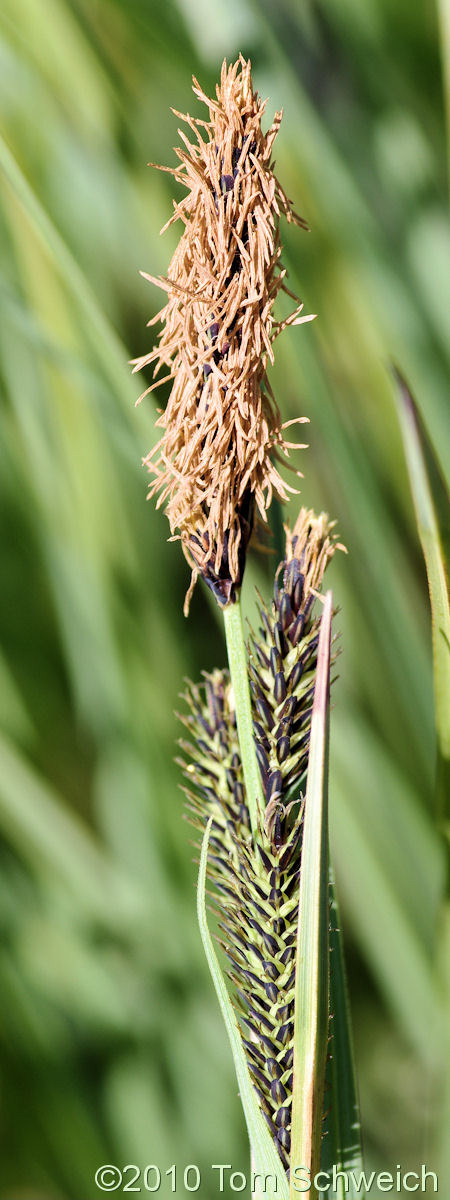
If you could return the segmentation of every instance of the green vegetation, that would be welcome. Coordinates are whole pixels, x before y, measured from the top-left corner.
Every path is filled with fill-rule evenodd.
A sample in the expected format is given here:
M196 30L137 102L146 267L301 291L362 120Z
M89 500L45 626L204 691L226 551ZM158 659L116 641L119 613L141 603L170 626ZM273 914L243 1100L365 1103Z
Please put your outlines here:
M0 325L0 513L2 552L0 683L0 1200L94 1200L94 1170L103 1163L200 1164L203 1200L218 1194L212 1162L248 1171L246 1135L227 1037L214 995L195 916L195 867L173 757L179 727L173 714L185 678L226 662L223 629L205 589L196 588L188 624L181 614L189 573L177 546L167 543L167 519L145 503L146 478L139 463L155 440L152 400L133 409L140 388L126 362L150 347L145 323L159 308L160 296L137 271L164 272L178 234L158 232L170 213L172 181L145 166L147 159L172 164L177 124L169 106L187 111L193 72L210 92L223 55L250 54L257 87L286 113L277 143L278 174L312 233L285 231L291 285L319 320L280 339L271 381L286 418L308 413L310 449L301 453L302 503L330 511L347 548L329 567L342 648L332 699L330 762L331 851L345 942L367 1169L438 1169L444 1041L436 966L445 863L435 822L435 746L432 635L426 572L416 524L389 363L394 361L409 383L444 477L450 466L447 321L450 238L446 213L445 93L450 75L448 24L429 4L364 0L268 4L263 0L151 0L4 0L0 17L0 230L2 319ZM243 595L244 613L253 619L252 582L267 596L276 559L251 552Z

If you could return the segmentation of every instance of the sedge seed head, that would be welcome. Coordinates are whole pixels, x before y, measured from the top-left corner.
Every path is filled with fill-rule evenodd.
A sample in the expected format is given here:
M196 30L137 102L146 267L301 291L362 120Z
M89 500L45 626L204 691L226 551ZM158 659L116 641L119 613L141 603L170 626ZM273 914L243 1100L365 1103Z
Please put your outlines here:
M329 516L302 508L292 530L286 525L286 550L275 579L272 601L267 605L260 601L258 630L249 637L248 652L254 736L266 807L253 837L251 830L230 676L226 670L205 674L201 685L189 684L184 698L188 709L182 718L187 734L180 743L186 787L188 817L202 837L208 818L213 815L208 863L209 899L219 918L220 943L228 961L228 975L251 1078L280 1159L287 1170L290 1162L294 1039L294 998L304 806L302 795L308 765L312 708L320 621L314 606L319 607L324 572L339 546Z
M277 466L291 449L265 370L273 358L273 342L284 327L312 319L301 315L302 307L295 296L295 310L283 321L275 320L273 309L279 291L289 292L281 259L280 216L307 229L305 221L296 215L273 170L272 149L283 114L277 113L267 134L261 126L265 105L253 88L250 63L241 57L231 67L224 63L214 99L208 98L194 78L193 91L209 110L207 122L176 112L189 131L178 130L184 147L176 150L180 165L167 169L186 190L167 225L180 220L184 228L165 279L145 276L167 292L167 302L155 319L163 323L157 346L135 361L135 370L154 364L154 381L143 395L169 380L172 384L168 405L157 421L163 435L145 461L152 478L149 494L165 505L172 536L180 538L195 581L200 573L222 606L232 601L241 582L255 511L264 520L274 492L283 501L295 490L282 479Z

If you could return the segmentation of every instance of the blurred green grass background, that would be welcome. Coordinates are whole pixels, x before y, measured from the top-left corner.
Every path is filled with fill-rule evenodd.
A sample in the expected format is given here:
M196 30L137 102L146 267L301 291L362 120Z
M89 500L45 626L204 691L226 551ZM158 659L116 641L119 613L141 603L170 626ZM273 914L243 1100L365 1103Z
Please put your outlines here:
M184 677L224 662L224 640L207 597L198 587L187 623L181 614L188 573L178 546L167 544L166 518L145 503L146 481L140 462L155 438L153 405L132 406L140 388L126 362L151 346L145 324L161 300L137 271L165 272L177 231L158 237L171 208L171 180L145 167L147 159L172 164L177 122L169 108L192 109L191 73L213 90L223 56L250 55L257 88L286 113L275 151L279 177L313 232L284 230L291 285L319 320L280 339L272 383L286 417L307 413L310 449L301 453L302 502L329 510L349 551L331 565L342 647L332 722L332 846L346 939L367 1163L378 1168L433 1166L440 1045L432 960L432 944L443 871L433 818L434 743L430 622L426 582L395 412L389 362L394 358L409 379L444 472L450 467L448 396L450 237L446 214L445 92L450 76L445 11L403 0L278 0L171 0L3 0L0 18L0 94L1 412L0 465L2 569L0 600L0 1200L89 1200L99 1195L92 1178L100 1163L199 1163L205 1200L216 1195L209 1164L225 1161L246 1170L246 1141L228 1046L205 965L195 918L192 853L173 761L178 697ZM253 582L268 590L273 558L249 563L244 601L251 616Z

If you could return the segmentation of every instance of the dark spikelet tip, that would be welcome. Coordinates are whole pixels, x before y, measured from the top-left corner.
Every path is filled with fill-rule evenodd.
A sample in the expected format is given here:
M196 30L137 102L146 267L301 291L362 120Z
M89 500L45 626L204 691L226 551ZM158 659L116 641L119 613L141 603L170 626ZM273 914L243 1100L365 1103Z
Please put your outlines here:
M283 917L277 917L272 918L272 927L275 934L277 938L281 937L284 933L286 929L286 923Z
M287 652L287 646L286 641L281 623L277 621L274 626L273 633L275 645L279 653L283 659Z
M278 999L279 991L274 982L270 981L264 984L267 997L272 1004L276 1003L277 999Z
M266 1061L266 1068L270 1077L271 1075L272 1079L278 1079L282 1074L282 1068L277 1060L277 1059L268 1057Z
M270 872L272 868L272 864L266 852L262 848L258 843L258 850L261 860L266 871Z
M221 541L222 550L219 564L217 560L217 546L211 543L207 534L202 534L200 530L192 531L186 547L188 560L193 563L193 579L185 600L185 615L188 614L192 590L198 576L202 577L206 585L211 591L220 607L225 607L236 602L242 583L246 564L247 550L253 529L255 500L250 487L248 487L234 513L233 533L237 543L236 564L232 567L230 559L230 530L226 531ZM203 370L208 374L213 370L210 366L205 366Z
M293 592L296 580L296 559L292 559L286 564L284 564L283 579L283 583L285 591L292 600Z
M243 810L247 815L247 809L245 801L245 793L243 784L239 782L234 785L234 798L239 810L242 820L242 816ZM246 815L244 823L247 824L247 817Z
M250 1067L251 1074L253 1079L259 1081L263 1088L267 1090L267 1079L263 1071L259 1069L256 1065L252 1063Z
M288 866L293 854L293 847L289 844L284 850L279 860L280 869L284 871Z
M269 660L264 650L259 644L255 644L254 648L260 664L263 667L267 669L269 665Z
M271 801L282 794L283 784L282 773L278 768L270 777L269 784L269 795Z
M277 706L285 699L287 692L286 683L284 675L281 671L275 676L274 687L274 696Z
M270 749L270 745L266 730L260 723L254 720L253 725L255 738L257 743L261 745L268 755Z
M276 648L272 647L270 654L270 665L272 673L275 679L277 675L281 670L282 664L282 660L280 655Z
M262 956L262 964L265 974L269 979L273 981L279 978L279 970L276 964L272 961L266 961Z
M278 1031L277 1037L281 1044L286 1044L290 1039L292 1035L292 1024L289 1020L281 1026Z
M265 605L261 604L260 609L260 615L264 628L261 629L261 633L264 638L267 634L269 638L272 638L273 631L271 623Z
M283 1069L286 1071L291 1069L293 1065L293 1047L289 1047L284 1056L282 1060Z
M287 635L292 646L297 646L303 634L305 622L305 614L300 611L290 627Z
M272 730L274 726L274 718L271 710L266 700L262 698L258 698L256 702L256 707L260 717L265 726L270 730Z
M280 721L292 721L297 707L297 701L295 697L291 695L287 698L282 710L279 712L278 717Z
M278 943L275 937L265 931L261 930L261 932L264 944L269 953L276 957L278 950Z
M277 753L279 762L282 763L289 757L290 751L290 737L285 735L278 739L277 744Z
M258 741L255 746L258 763L261 770L264 774L268 774L269 770L269 760L266 752L262 744Z
M284 591L281 598L280 607L280 619L283 630L285 632L291 623L293 618L293 613L290 600L288 593Z
M275 1127L271 1117L268 1113L263 1106L262 1111L264 1117L269 1128L270 1133L273 1139L277 1139L277 1131Z
M277 813L275 819L273 829L273 843L275 848L279 850L284 843L283 822L280 813ZM274 921L274 927L278 924Z
M283 1105L287 1098L287 1094L286 1090L280 1080L276 1078L270 1086L270 1091L272 1098L276 1104Z
M288 683L289 687L292 692L296 690L301 679L304 671L304 665L301 660L296 663L289 677Z
M299 573L296 579L293 590L292 597L292 604L295 612L299 612L302 601L304 581L304 577L302 573Z
M282 1106L278 1111L275 1118L276 1123L280 1128L287 1129L290 1123L291 1115L291 1110L289 1106Z

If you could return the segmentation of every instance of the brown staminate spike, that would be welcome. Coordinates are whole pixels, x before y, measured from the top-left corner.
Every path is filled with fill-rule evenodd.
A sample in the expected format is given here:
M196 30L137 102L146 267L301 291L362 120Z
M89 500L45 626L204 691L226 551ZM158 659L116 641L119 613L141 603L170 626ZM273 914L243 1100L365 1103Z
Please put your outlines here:
M293 1049L294 989L303 813L301 789L308 758L312 692L317 660L317 634L320 614L314 615L313 604L320 591L324 571L337 546L329 519L302 508L292 533L286 528L286 556L278 571L272 604L261 609L261 628L249 641L249 667L253 676L252 700L255 739L267 807L254 842L251 834L239 751L233 694L228 671L214 671L200 686L188 685L185 697L189 709L182 718L191 740L183 743L183 770L188 781L189 819L202 832L210 815L214 816L207 873L212 894L216 894L222 932L221 947L228 960L228 971L237 1017L242 1030L249 1069L261 1107L284 1167L289 1168ZM276 629L288 632L300 615L304 616L303 633L294 646L287 638L284 655L278 647ZM277 682L280 672L291 694L279 703Z
M294 211L275 174L271 151L283 115L278 112L267 134L262 131L265 104L254 90L250 62L241 57L232 65L223 64L215 100L208 98L194 78L194 94L209 110L208 122L178 113L192 137L179 130L185 148L176 150L179 162L175 168L165 168L186 191L165 227L180 220L184 228L165 277L143 276L167 292L167 303L150 323L163 322L157 346L134 361L134 371L153 365L154 381L140 398L169 380L172 386L167 406L156 421L164 434L144 461L153 478L148 495L158 495L158 505L165 504L172 535L181 539L183 551L192 569L192 583L186 601L186 609L196 579L200 573L222 607L233 601L242 580L247 547L256 511L264 521L274 493L284 500L295 490L282 479L276 463L288 458L293 443L286 440L284 425L267 379L266 366L274 360L273 343L285 326L298 325L314 318L301 315L303 306L294 296L295 308L285 320L275 320L274 305L280 291L292 295L286 285L286 270L281 262L280 217L307 229L307 224Z

